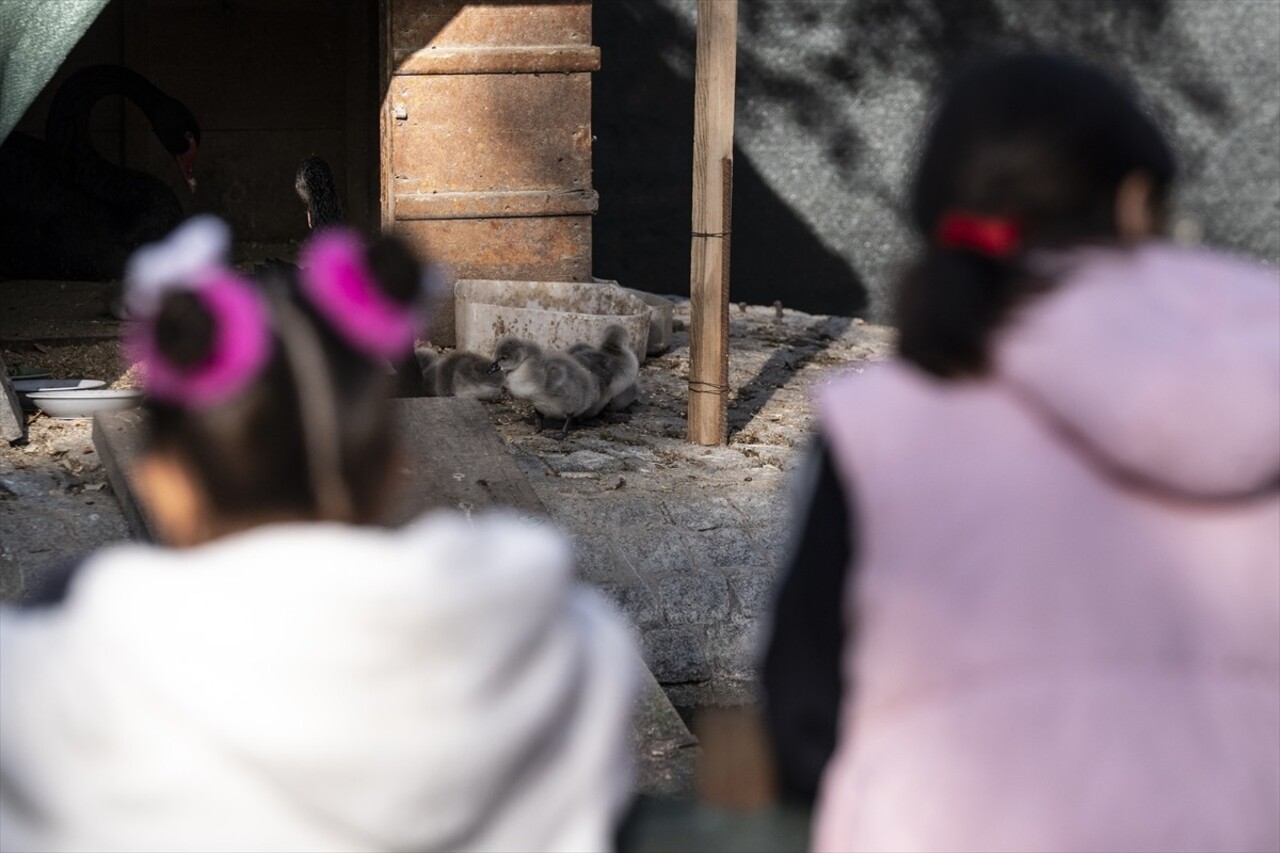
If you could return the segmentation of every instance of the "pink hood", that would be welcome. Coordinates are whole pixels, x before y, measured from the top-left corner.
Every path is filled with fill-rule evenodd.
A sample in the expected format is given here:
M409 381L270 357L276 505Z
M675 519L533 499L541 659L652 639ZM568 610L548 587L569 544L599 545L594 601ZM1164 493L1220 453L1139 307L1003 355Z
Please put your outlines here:
M1087 250L1071 256L1056 291L1027 305L997 342L996 371L1046 417L1121 474L1183 494L1218 498L1249 493L1280 483L1280 271L1208 251L1153 243L1133 250Z

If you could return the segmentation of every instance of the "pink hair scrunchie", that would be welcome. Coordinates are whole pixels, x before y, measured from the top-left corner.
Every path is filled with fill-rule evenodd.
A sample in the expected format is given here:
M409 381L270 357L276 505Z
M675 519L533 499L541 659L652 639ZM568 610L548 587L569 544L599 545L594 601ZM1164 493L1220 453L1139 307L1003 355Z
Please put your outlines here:
M385 294L374 279L365 262L363 246L353 233L339 229L329 229L315 235L300 253L301 279L303 288L311 303L330 325L353 347L368 354L390 360L401 358L413 349L417 323L416 308L398 303Z
M263 368L271 353L270 318L266 305L250 283L228 269L212 268L205 272L190 290L203 304L212 317L214 339L208 357L201 363L187 367L175 365L160 352L155 339L154 317L138 322L127 334L125 345L129 357L142 365L143 383L149 395L162 401L189 408L205 408L227 400L246 386Z

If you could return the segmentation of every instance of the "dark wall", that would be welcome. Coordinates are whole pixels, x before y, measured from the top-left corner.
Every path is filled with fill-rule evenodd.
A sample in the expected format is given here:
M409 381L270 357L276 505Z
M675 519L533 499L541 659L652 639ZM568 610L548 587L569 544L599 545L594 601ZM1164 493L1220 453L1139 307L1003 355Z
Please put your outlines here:
M119 63L134 69L189 107L202 126L202 140L197 166L198 190L189 194L171 157L160 146L140 110L116 96L100 101L91 119L94 145L109 160L152 173L169 183L189 212L211 211L229 220L238 243L250 254L284 250L307 233L305 210L294 191L294 172L303 158L315 152L330 162L352 221L376 228L378 132L375 45L376 4L334 0L112 0L21 120L18 128L42 137L49 104L59 83L76 68L95 63Z
M1036 47L1082 54L1135 81L1179 150L1184 173L1175 220L1178 237L1224 246L1276 263L1280 252L1280 2L1255 0L740 0L731 298L826 313L856 313L887 320L894 278L913 247L900 207L913 150L935 86L956 63L973 54L996 48ZM595 0L594 42L602 47L603 67L594 80L595 186L602 197L593 235L595 274L654 292L688 293L695 0Z

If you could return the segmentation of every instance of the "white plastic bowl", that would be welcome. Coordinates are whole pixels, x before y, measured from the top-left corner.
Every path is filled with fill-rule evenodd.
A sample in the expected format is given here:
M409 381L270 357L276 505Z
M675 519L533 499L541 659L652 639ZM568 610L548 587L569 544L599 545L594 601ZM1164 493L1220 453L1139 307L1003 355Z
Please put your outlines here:
M62 390L34 392L29 395L30 399L50 417L65 419L88 418L100 412L115 411L133 408L139 405L142 399L142 392L138 390L123 389L115 390Z
M85 379L67 379L27 378L13 380L12 385L19 398L22 408L26 411L34 411L37 407L30 397L31 393L50 391L73 390L88 390L105 388L106 382L101 380Z

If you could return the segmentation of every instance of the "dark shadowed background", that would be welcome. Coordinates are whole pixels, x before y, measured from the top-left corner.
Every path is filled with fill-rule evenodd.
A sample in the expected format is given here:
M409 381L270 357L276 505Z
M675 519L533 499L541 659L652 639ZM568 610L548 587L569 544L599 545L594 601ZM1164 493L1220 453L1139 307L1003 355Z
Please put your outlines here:
M732 259L732 299L766 304L780 298L788 308L886 319L895 272L912 249L901 206L916 139L936 83L966 57L989 49L1033 47L1080 53L1135 81L1176 146L1184 172L1176 219L1179 236L1231 248L1273 263L1280 262L1280 3L1267 0L740 0ZM594 78L594 184L601 198L594 230L595 275L654 292L688 294L695 0L595 0L593 41L602 48L603 68Z

